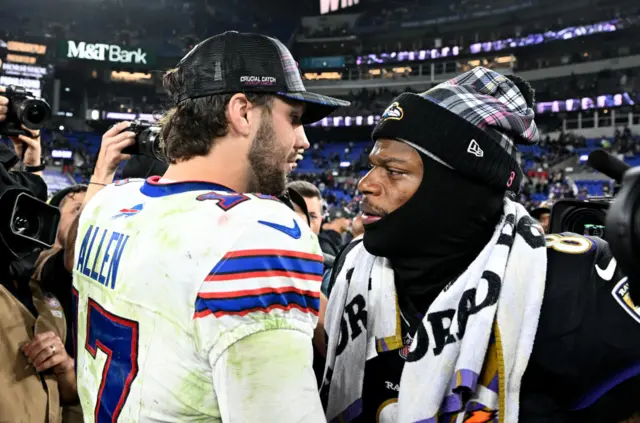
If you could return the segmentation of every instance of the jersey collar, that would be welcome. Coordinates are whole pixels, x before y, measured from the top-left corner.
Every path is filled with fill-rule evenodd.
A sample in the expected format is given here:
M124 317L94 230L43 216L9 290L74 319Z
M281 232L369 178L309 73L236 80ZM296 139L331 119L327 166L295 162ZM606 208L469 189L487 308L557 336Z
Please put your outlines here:
M188 181L172 182L168 183L164 182L160 182L160 176L152 176L146 180L140 189L141 193L149 197L160 197L192 191L213 191L234 192L233 190L222 185L203 181Z

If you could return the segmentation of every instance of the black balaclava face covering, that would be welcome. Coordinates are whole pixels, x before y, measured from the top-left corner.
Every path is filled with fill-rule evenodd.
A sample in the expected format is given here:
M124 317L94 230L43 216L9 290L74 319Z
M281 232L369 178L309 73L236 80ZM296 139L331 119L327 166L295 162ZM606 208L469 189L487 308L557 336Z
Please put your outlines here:
M477 256L491 238L502 212L505 193L466 178L420 153L424 168L423 179L415 194L402 206L373 224L366 226L363 241L366 249L372 254L389 258L394 270L399 297L411 296L411 301L420 303L419 296L427 294L431 302L444 286L461 274Z

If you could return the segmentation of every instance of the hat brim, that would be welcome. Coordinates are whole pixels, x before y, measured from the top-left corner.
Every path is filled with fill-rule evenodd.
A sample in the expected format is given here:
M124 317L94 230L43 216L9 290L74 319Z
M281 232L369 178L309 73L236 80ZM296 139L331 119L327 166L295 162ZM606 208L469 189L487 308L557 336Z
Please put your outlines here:
M314 93L303 91L305 92L278 92L277 95L283 97L293 100L304 102L306 103L306 108L301 120L304 125L307 125L321 120L328 116L340 107L345 107L350 105L349 101L339 99Z
M62 189L56 192L51 198L48 203L50 205L55 207L59 207L61 202L68 193L70 193L73 188L73 185Z

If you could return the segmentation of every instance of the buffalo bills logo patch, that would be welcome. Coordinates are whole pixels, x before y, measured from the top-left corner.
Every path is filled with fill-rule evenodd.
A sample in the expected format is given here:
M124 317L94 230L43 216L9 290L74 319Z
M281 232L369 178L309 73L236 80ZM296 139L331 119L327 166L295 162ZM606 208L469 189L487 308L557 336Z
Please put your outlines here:
M124 208L120 210L117 214L112 217L112 219L127 218L135 215L142 211L143 207L144 207L143 204L139 204L129 208Z
M402 108L400 107L398 102L394 102L386 109L381 117L381 120L400 120L404 117L404 112Z

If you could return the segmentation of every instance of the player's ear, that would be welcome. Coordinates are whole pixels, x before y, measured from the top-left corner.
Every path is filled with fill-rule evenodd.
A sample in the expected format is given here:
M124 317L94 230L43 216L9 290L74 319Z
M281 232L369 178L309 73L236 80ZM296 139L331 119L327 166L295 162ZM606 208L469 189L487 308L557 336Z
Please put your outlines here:
M244 93L238 93L233 95L228 104L226 113L229 127L229 131L245 137L249 136L251 132L251 128L250 121L252 117L251 114L253 107Z

